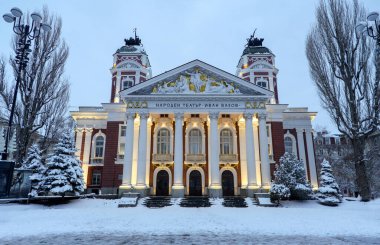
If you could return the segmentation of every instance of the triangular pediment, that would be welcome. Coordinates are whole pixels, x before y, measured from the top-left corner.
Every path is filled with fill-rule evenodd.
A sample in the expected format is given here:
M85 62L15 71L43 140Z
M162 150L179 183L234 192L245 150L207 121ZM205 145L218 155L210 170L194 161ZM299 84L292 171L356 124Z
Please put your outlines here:
M149 96L162 96L196 95L217 95L232 96L236 95L257 96L273 96L273 92L246 81L236 76L210 65L199 60L195 60L166 72L152 78L144 82L124 90L120 92L122 97L129 96L136 96L140 95Z

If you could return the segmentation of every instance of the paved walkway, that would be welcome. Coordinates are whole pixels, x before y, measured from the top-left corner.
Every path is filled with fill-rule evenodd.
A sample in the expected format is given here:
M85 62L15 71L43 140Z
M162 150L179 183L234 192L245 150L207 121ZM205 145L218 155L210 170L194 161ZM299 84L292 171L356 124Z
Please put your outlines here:
M126 244L130 245L141 244L222 244L282 244L286 245L295 244L316 244L320 245L327 244L380 244L380 237L363 237L343 236L327 237L305 236L287 236L265 235L250 235L232 234L228 235L206 234L202 234L198 235L194 234L170 235L138 235L126 236L111 234L94 235L88 234L61 234L59 235L50 235L43 237L27 237L7 239L0 239L0 244L7 245L11 245L15 244L20 245L49 244L53 244L57 245L62 244L120 244Z

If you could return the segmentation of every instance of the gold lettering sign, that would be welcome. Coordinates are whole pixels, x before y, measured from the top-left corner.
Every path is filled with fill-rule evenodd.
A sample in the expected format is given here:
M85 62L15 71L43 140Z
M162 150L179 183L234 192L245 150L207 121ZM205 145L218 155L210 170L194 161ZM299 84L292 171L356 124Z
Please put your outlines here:
M245 105L246 108L249 109L264 109L265 107L265 103L263 102L246 102Z
M127 102L127 108L147 108L148 106L147 102L145 101L140 102L138 101L134 102L131 101Z

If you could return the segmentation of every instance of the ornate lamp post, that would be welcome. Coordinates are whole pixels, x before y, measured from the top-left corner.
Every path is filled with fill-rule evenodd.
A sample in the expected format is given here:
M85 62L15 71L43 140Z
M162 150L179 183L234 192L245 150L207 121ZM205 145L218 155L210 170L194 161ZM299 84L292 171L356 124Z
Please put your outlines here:
M366 35L372 38L376 41L376 52L375 57L376 61L376 81L380 81L380 24L379 13L377 12L370 12L367 17L367 21L360 22L355 28L356 34L358 38L362 35ZM380 96L380 87L377 87L377 95Z
M12 8L10 13L4 14L3 17L4 20L9 23L13 23L13 29L14 33L18 35L16 54L15 61L18 66L18 70L15 89L13 99L6 137L4 151L1 155L2 155L1 160L7 160L8 156L8 147L10 135L14 113L16 103L19 84L23 73L27 64L29 60L28 56L32 50L30 48L33 40L39 37L42 31L50 31L51 27L47 24L42 23L42 18L40 14L34 12L30 16L32 20L32 25L24 24L22 18L23 12L18 8Z

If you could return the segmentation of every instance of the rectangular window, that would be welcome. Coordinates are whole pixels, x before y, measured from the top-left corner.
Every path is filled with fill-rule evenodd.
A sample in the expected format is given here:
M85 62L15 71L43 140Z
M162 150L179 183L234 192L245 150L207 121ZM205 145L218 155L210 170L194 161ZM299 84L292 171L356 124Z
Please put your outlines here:
M224 118L230 118L230 114L222 114L221 117Z
M199 118L199 114L191 114L191 117L194 118Z
M163 118L168 118L169 117L168 114L160 114L160 117Z
M126 125L121 125L120 128L120 137L125 137L126 135Z
M95 170L94 172L93 170L92 179L92 185L100 185L101 181L101 172L97 170Z

